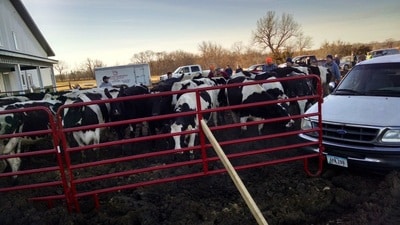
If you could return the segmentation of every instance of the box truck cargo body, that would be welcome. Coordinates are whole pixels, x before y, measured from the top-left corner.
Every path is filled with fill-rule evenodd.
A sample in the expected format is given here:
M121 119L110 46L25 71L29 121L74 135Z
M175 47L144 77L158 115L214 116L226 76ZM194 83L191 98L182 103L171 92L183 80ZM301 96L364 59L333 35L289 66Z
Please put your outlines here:
M126 85L130 86L143 84L141 85L150 86L151 84L151 80L150 69L149 64L131 64L127 65L120 66L104 67L94 68L97 87L99 87L102 82L102 78L105 76L110 77L109 82L114 86Z

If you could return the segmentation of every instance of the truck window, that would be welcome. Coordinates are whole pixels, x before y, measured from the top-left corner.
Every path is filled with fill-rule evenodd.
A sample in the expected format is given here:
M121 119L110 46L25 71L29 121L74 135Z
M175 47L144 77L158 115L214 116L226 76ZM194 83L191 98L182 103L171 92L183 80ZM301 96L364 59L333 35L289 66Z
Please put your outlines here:
M189 67L184 67L183 69L182 67L183 73L189 73L190 71L189 72Z
M193 72L199 72L200 70L201 69L197 66L191 66L192 73Z

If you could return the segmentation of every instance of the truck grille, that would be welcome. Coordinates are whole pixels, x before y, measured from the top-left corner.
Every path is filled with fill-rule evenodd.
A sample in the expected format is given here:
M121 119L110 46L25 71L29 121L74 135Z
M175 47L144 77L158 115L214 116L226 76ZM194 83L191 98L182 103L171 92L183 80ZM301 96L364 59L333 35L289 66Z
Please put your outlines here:
M345 141L364 143L366 144L375 141L378 135L380 130L376 128L365 127L349 126L339 124L335 124L323 123L323 127L322 129L323 135L323 139L326 140L335 140L342 141L347 142ZM314 125L316 126L319 124L315 123Z

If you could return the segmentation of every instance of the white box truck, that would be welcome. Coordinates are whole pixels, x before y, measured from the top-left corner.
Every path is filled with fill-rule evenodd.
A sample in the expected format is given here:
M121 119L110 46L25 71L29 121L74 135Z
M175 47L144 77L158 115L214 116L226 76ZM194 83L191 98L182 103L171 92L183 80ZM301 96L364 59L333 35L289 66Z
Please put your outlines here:
M102 78L105 76L110 77L109 82L114 86L126 85L130 86L142 84L142 85L149 86L151 85L151 80L150 69L149 64L128 64L128 65L105 67L94 68L95 75L97 87L99 87L102 82Z

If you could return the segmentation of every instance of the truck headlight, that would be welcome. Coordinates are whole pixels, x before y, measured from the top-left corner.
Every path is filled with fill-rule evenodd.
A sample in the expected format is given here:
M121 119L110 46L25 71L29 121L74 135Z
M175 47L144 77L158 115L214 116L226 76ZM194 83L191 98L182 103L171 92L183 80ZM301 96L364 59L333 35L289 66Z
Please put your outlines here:
M301 123L301 129L303 130L312 129L313 127L310 119L308 118L302 118Z
M391 143L393 143L400 142L400 129L390 129L392 130L387 130L384 134L381 139L382 142Z
M302 118L301 123L301 129L304 130L309 130L314 128L314 125L310 118ZM313 131L313 132L304 133L311 136L318 137L318 132Z

